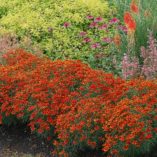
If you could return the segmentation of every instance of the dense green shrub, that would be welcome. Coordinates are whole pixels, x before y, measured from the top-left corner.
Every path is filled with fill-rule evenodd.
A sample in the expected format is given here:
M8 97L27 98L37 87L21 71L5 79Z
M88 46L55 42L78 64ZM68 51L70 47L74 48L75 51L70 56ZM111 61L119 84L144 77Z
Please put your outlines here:
M8 32L16 34L22 42L27 38L31 40L33 44L38 45L44 52L46 54L53 59L57 59L59 58L63 59L67 58L80 59L88 61L93 59L93 50L89 49L89 45L85 46L79 34L83 31L87 31L89 37L91 37L94 39L93 43L98 42L98 37L105 37L107 33L104 31L98 31L94 29L95 35L93 32L88 26L90 21L86 19L86 15L93 15L95 18L100 16L104 18L104 23L106 23L109 18L112 14L107 2L102 0L57 0L38 1L40 0L27 1L11 0L13 1L0 0L0 8L7 8L6 15L1 17L0 26L1 24L0 34ZM109 31L109 37L111 34ZM67 25L68 28L66 28L66 23Z

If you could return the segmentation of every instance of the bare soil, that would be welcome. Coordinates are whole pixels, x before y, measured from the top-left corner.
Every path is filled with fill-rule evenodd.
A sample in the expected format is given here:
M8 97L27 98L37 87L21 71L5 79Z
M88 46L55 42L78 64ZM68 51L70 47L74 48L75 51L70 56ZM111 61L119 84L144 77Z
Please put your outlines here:
M11 127L4 126L0 126L0 157L52 157L51 153L52 147L47 141L36 136L32 134L31 133L29 129L25 126L18 125L16 126L9 126Z

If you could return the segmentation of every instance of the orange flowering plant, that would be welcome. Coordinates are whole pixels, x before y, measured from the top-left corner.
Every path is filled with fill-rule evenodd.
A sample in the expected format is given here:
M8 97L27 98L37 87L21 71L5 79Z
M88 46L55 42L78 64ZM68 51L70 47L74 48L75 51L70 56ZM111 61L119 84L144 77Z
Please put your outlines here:
M129 155L130 156L137 156L145 153L151 151L145 148L147 144L147 148L151 148L156 142L155 141L157 137L156 134L156 106L157 102L156 87L156 83L150 81L146 81L141 79L131 80L125 83L129 89L124 97L117 104L110 106L106 106L105 111L106 114L104 114L102 119L103 121L103 127L106 132L106 140L103 146L103 150L106 151L110 150L110 154L120 154L125 156Z
M129 12L125 12L124 17L124 21L129 31L135 31L136 29L136 23L132 16Z
M31 130L36 132L47 137L52 134L54 128L58 121L58 116L71 111L73 107L75 107L76 103L86 98L96 97L107 91L111 88L114 83L114 77L110 74L105 74L104 72L100 71L93 70L86 65L81 63L80 61L55 61L53 62L45 58L39 58L22 50L18 50L14 51L11 51L4 56L5 60L5 65L0 66L1 74L1 102L1 112L3 115L1 119L3 123L4 121L3 117L14 116L18 118L23 120L28 121ZM108 84L104 83L108 81ZM56 133L58 134L57 128Z
M79 61L68 60L64 61L59 60L55 61L52 61L46 58L40 58L33 55L22 50L13 50L4 55L4 64L0 66L0 120L1 124L6 123L10 121L10 117L14 117L14 121L19 120L27 123L31 130L32 131L48 139L54 144L55 148L54 153L61 157L64 156L72 156L81 150L86 151L87 148L91 150L101 150L109 155L118 154L124 155L133 149L137 150L141 150L145 144L151 143L155 143L156 138L157 122L156 111L157 97L156 93L157 86L156 82L147 81L140 79L125 81L120 78L99 70L94 70Z

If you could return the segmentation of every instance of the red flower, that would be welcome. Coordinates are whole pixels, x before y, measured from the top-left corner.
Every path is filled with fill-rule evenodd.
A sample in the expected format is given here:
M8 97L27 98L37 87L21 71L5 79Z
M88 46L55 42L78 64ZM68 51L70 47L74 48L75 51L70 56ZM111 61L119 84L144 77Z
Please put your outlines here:
M88 19L90 20L94 18L92 15L88 15L87 18Z
M66 28L67 28L71 26L72 25L68 22L66 22L62 25Z
M130 8L132 12L137 13L139 12L139 9L134 0L132 0L131 5L130 3Z
M134 31L135 31L136 27L136 22L135 21L129 12L125 12L124 17L124 21L129 30Z
M103 20L103 18L102 17L98 17L96 18L95 18L94 22L102 22Z
M132 18L131 14L129 12L125 12L124 15L124 20L125 24L128 24Z

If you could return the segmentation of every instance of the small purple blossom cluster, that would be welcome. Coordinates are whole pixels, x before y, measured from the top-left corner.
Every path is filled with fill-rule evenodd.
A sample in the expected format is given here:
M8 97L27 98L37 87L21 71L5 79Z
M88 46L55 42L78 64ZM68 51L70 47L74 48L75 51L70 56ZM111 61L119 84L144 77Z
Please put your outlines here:
M119 19L115 17L111 19L108 23L104 23L104 19L101 17L100 16L95 18L94 16L90 15L89 14L86 18L87 20L87 24L88 24L87 28L91 28L89 29L93 30L93 36L95 37L88 36L88 33L85 31L81 31L79 34L80 37L83 38L83 43L91 43L90 46L91 49L97 49L102 48L102 44L105 43L105 44L109 44L113 42L113 39L112 38L107 36L105 37L99 37L98 41L97 39L96 41L95 38L99 32L99 31L103 31L103 30L107 32L109 32L109 29L113 26L111 25L117 24L116 27L118 30L122 30L126 31L126 28L123 27L125 26L119 25L120 21Z
M101 47L100 43L93 43L91 46L92 49L100 48Z
M101 17L100 16L95 18L93 16L89 15L87 17L88 20L92 20L90 24L89 23L89 28L98 28L100 30L105 30L110 26L108 25L117 24L121 21L119 19L115 17L110 20L108 24L102 22L105 20Z
M108 37L104 37L103 39L102 37L102 41L106 43L111 43L112 42L112 38Z
M87 45L85 46L89 51L93 50L97 52L101 51L99 50L103 51L106 46L114 42L114 36L111 35L110 30L115 29L121 30L125 32L126 32L126 28L122 25L121 26L120 21L119 19L115 17L113 18L107 23L104 18L100 16L96 17L95 17L91 15L87 15L85 21L86 22L83 31L79 32L78 36L79 36L83 44L83 45ZM63 27L66 29L71 27L72 25L70 22L66 21L65 23L64 21ZM104 35L103 31L105 31L106 36L102 36L103 33Z
M71 25L71 23L69 22L64 22L63 26L66 28L70 27Z
M120 30L124 32L125 33L129 32L128 31L126 26L120 25L116 28L118 28L118 30Z

